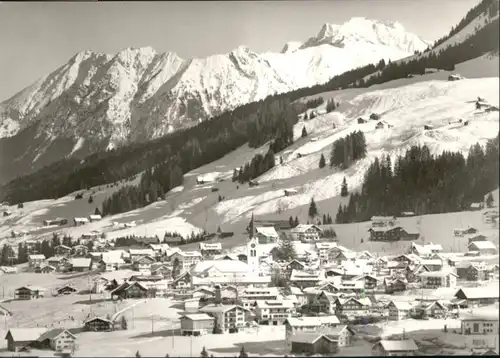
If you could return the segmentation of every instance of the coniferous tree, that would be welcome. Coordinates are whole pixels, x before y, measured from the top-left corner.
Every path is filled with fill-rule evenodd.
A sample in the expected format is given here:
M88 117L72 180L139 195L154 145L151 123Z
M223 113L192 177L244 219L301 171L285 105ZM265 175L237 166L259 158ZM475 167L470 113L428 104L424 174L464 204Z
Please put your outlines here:
M290 261L296 258L296 252L295 247L292 241L286 238L281 240L280 241L278 247L278 259L285 261Z
M492 193L490 192L487 197L486 200L486 206L489 208L493 207L494 199Z
M326 108L327 113L329 113L335 110L336 109L336 105L334 99L329 99L331 100L328 100Z
M313 218L318 215L318 212L316 204L313 197L311 200L308 212L309 217Z
M304 125L303 127L301 137L303 138L307 136L308 134L306 129Z
M94 196L90 195L88 201L89 204L92 204L93 202L93 197Z
M100 210L98 210L100 209L96 207L94 213L94 215L102 215Z
M327 218L326 214L323 214L322 223L324 225L328 224L327 223Z
M200 356L202 358L208 358L209 356L208 352L206 350L204 346L200 354Z
M307 121L309 118L308 119L308 114L306 111L303 116L303 121Z
M121 322L120 322L122 330L127 330L128 328L128 323L124 315L122 315L121 318Z
M320 159L319 164L319 168L324 168L326 164L326 162L323 154L322 153Z
M342 224L344 219L343 210L342 205L339 205L338 212L337 210L336 221L335 219L336 224Z
M294 220L292 216L290 216L289 219L289 224L290 228L293 228L294 226Z
M296 215L294 222L294 227L297 227L300 223L297 216Z
M344 197L348 196L348 187L345 176L341 185L341 196Z
M135 355L136 358L141 358L141 355L137 349L137 351Z
M243 346L242 344L239 356L239 358L248 358L248 354L245 351Z

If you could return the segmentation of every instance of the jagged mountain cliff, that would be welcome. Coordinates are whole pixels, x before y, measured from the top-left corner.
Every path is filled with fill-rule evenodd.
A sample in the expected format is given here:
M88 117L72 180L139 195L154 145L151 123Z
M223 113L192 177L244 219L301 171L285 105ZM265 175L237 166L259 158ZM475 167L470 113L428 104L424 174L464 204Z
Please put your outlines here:
M264 98L269 95L325 82L333 76L353 68L380 60L399 59L425 48L429 45L415 35L407 33L400 24L354 18L342 25L325 24L317 35L302 43L287 43L281 53L269 53L257 54L243 45L228 54L216 55L201 59L183 59L172 52L158 54L153 48L128 48L115 55L102 54L86 51L78 53L66 64L0 104L0 182L70 155L83 156L96 151L114 147L130 142L147 140L186 127L240 105Z

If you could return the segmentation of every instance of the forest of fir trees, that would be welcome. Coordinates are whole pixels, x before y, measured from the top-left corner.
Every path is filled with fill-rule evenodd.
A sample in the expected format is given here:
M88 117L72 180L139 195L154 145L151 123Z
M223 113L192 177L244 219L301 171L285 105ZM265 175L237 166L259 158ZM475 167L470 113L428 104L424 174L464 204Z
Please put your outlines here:
M461 153L446 151L438 155L431 155L429 148L425 146L415 146L407 150L405 155L397 157L393 164L390 157L377 158L370 166L364 177L363 184L360 192L351 193L348 204L339 206L336 218L336 223L364 222L376 215L398 215L402 212L411 211L418 215L443 213L467 210L473 202L484 202L486 194L498 188L499 178L499 136L493 139L489 140L484 148L477 144L471 147L466 158Z

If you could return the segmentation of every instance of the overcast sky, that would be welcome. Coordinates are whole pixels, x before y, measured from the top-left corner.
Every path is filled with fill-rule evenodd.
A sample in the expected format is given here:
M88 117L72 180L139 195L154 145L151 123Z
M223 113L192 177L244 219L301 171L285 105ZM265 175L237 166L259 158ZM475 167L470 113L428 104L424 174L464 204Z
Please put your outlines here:
M366 17L372 19L399 21L409 32L417 34L423 39L433 41L447 33L480 0L334 0L320 1L308 0L280 1L167 2L58 2L0 2L0 102L64 64L77 52L85 50L110 53L115 53L124 48L150 46L158 52L172 51L184 58L199 57L228 52L240 45L245 45L255 52L280 51L287 41L304 41L317 34L324 23L341 24L352 17Z

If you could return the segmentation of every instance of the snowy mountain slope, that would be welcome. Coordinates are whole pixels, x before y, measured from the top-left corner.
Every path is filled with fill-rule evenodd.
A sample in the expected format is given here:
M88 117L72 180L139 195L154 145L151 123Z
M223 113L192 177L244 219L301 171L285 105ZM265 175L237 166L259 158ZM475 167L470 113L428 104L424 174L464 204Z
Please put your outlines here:
M427 144L434 153L449 150L467 151L469 146L477 142L484 143L499 132L499 113L475 110L474 100L480 96L493 105L498 105L499 77L479 78L448 82L444 73L442 79L429 79L431 75L399 80L365 89L349 89L322 94L326 101L328 97L342 98L340 107L334 112L325 115L321 107L317 109L320 115L312 120L297 123L294 129L295 143L277 155L283 157L284 162L258 178L260 185L254 188L229 181L233 169L247 162L257 153L265 153L267 146L255 149L244 146L216 161L185 174L183 186L168 193L166 199L140 209L108 217L104 220L77 228L40 228L42 220L57 217L87 216L118 188L110 187L94 188L84 193L84 200L74 200L75 192L61 199L26 203L24 210L11 205L12 217L0 218L0 238L8 238L12 229L19 231L26 229L34 230L24 238L45 236L50 238L54 230L77 236L95 230L106 232L109 238L124 234L137 233L148 235L160 234L170 228L186 234L204 229L213 233L220 225L223 230L234 231L235 237L223 242L240 244L244 239L244 228L253 212L257 217L284 218L299 215L301 222L307 220L307 208L312 196L324 212L334 213L342 199L339 195L339 188L344 175L351 190L361 183L364 173L375 157L384 154L397 155L414 144ZM322 152L327 159L333 141L355 130L362 130L367 138L368 156L344 172L327 167L319 170L318 163ZM376 130L374 121L362 124L356 123L359 116L365 117L374 112L383 113L382 119L394 127ZM205 177L225 176L226 180L212 184L196 185L196 178L199 174ZM118 228L112 222L124 223L134 221L137 226L130 228ZM286 197L282 191L287 188L295 188L299 194ZM300 138L301 129L305 125L309 133L308 137ZM94 204L89 206L86 199L93 192ZM424 131L423 125L434 125L434 130ZM459 119L471 121L468 126L458 123ZM485 59L478 59L475 65L481 65ZM474 63L469 61L465 65L472 69ZM218 195L226 198L219 202ZM211 192L214 186L218 192ZM304 154L300 159L298 153Z
M478 96L484 97L489 103L498 106L499 86L499 78L482 78L454 82L442 81L424 81L394 88L370 91L357 95L339 108L338 113L324 114L310 121L296 123L295 133L299 133L305 124L309 134L308 138L316 138L315 142L308 140L282 157L285 163L275 167L257 179L262 184L279 180L282 187L293 187L299 191L298 195L284 197L282 189L270 190L261 194L245 196L219 203L215 209L222 218L222 222L232 222L250 214L263 215L277 212L279 208L288 210L308 204L313 196L317 202L338 196L343 177L346 177L349 187L357 187L362 181L364 173L375 157L388 154L393 157L400 154L413 145L426 144L433 153L440 153L444 150L449 150L467 152L470 146L476 142L485 143L487 139L495 137L499 130L499 112L476 111L473 101ZM362 130L366 135L368 156L345 171L337 171L330 168L318 169L318 162L322 152L328 159L332 142L355 130ZM371 113L382 113L382 120L390 124L392 128L375 129L376 120L362 124L357 123L357 117L367 118ZM424 125L432 125L436 129L428 131L424 130ZM307 172L314 172L316 176L308 176L309 180L303 180ZM470 122L468 126L458 123L460 119ZM332 128L333 122L345 124ZM306 155L301 158L296 157L297 152Z
M428 44L416 35L407 33L403 26L399 22L383 21L375 21L360 17L354 17L342 25L324 24L317 36L312 37L301 46L301 48L315 47L319 45L326 44L342 48L348 46L364 43L375 44L380 44L399 49L405 52L412 53L421 50L423 45L427 46Z
M414 48L424 49L426 44L400 27L364 19L363 35L354 31L352 21L336 27L339 35L326 38L321 30L317 37L322 40L303 48L292 43L287 44L285 53L271 53L257 54L242 45L228 54L185 60L171 52L158 54L151 48L128 48L115 55L102 54L85 51L77 54L66 64L0 104L0 138L21 138L29 144L31 138L31 149L16 148L14 156L20 159L14 165L10 156L3 157L0 163L6 163L8 170L18 174L27 166L37 167L71 154L77 157L104 148L111 148L130 142L148 140L196 123L246 103L262 99L269 95L325 82L339 73L383 58L394 60L410 55ZM0 142L3 152L10 152L11 142Z
M494 16L490 19L487 10L473 19L463 28L457 33L453 35L445 41L429 51L413 55L394 61L395 63L408 62L416 59L425 58L432 54L436 54L449 46L453 46L459 44L463 42L472 36L478 31L490 23L498 19L499 15ZM364 79L364 81L368 79L376 73L368 75Z

